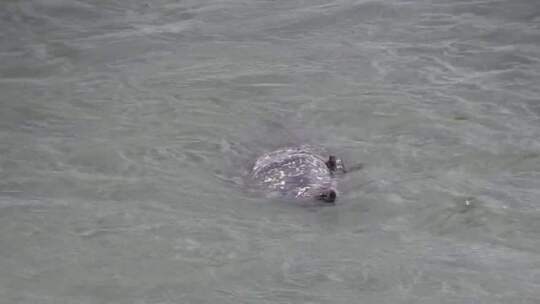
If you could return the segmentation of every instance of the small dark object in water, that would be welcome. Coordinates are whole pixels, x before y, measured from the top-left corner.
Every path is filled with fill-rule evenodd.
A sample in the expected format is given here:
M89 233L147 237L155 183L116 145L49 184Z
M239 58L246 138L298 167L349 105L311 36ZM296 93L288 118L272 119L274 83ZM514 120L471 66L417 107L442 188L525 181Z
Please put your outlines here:
M323 191L323 193L319 195L318 199L325 202L330 203L331 203L335 202L337 195L335 191L333 190L325 190L327 191Z
M326 163L327 166L330 171L333 172L336 170L336 157L334 155L330 155L328 161Z

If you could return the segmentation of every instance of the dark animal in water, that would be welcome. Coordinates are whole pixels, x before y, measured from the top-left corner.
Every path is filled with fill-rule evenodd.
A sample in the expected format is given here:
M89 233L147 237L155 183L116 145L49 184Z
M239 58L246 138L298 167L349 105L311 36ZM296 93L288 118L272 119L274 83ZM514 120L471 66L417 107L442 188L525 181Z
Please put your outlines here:
M344 173L345 169L341 160L333 155L327 155L323 150L307 145L283 148L261 155L256 161L251 171L251 179L261 188L271 193L279 195L288 198L306 200L318 200L329 203L334 203L337 197L337 182L335 177L336 173Z

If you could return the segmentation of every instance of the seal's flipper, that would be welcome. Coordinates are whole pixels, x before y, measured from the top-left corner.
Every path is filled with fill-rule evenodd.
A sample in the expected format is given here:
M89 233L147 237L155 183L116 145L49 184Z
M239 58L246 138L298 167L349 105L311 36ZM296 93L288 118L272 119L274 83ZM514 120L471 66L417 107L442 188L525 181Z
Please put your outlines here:
M336 173L344 174L348 172L345 167L343 163L342 159L338 158L334 155L330 155L328 159L325 163L329 170L332 174L333 175Z
M335 172L337 167L336 162L336 157L334 155L330 155L328 161L325 163L330 171L333 172Z

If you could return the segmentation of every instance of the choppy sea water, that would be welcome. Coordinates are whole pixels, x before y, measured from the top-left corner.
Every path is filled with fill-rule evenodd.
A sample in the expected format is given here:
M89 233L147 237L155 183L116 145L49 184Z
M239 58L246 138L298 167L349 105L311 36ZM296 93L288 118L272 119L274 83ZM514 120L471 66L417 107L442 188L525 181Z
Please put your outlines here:
M0 303L538 303L540 299L540 4L537 0L412 1L241 1L121 1L13 0L0 3L0 278ZM241 177L258 153L296 142L318 143L351 163L363 163L365 168L340 180L340 196L335 207L305 207L252 195Z

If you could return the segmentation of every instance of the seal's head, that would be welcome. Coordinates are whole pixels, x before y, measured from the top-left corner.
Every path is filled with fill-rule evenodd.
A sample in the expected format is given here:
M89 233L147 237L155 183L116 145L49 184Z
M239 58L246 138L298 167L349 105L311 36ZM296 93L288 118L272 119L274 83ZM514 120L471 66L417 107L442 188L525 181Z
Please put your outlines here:
M337 195L335 191L331 189L327 190L324 190L317 198L322 201L328 203L334 203L337 197Z

